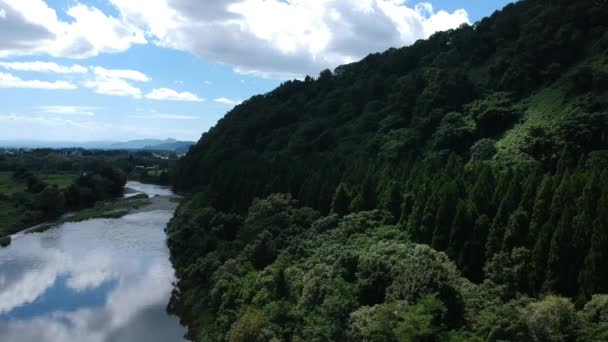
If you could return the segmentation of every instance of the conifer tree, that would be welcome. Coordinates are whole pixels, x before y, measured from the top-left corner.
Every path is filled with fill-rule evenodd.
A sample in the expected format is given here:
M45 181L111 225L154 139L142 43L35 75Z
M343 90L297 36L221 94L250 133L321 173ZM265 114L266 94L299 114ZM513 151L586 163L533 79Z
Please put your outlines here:
M575 214L575 210L574 206L568 205L564 209L556 230L553 235L549 251L547 265L547 278L545 282L545 289L569 296L573 295L574 287L576 283L576 278L569 279L568 269L573 257L572 244L572 222Z
M515 211L511 214L508 225L507 225L503 239L502 250L507 252L511 250L516 247L523 247L525 246L528 227L529 225L529 220L528 215L526 211L520 207Z
M474 238L474 218L475 212L474 205L469 200L459 200L457 205L456 212L452 225L448 244L447 253L451 259L456 261L461 268L465 265L466 256L471 251L465 251L464 249L465 242L470 241Z
M344 183L340 183L335 192L333 197L332 204L331 212L338 215L342 216L347 214L349 209L350 201L350 195L346 185Z
M399 219L401 215L401 205L403 198L401 188L397 182L392 181L384 193L382 201L382 208L390 212L393 217L395 221Z
M435 219L432 243L433 248L440 251L444 251L447 247L449 237L458 199L458 190L456 182L452 181L445 184L440 190L438 207Z
M486 260L490 260L494 254L500 251L504 237L505 226L508 222L508 219L511 214L516 208L519 202L521 193L521 187L519 183L519 179L517 177L513 177L507 190L501 202L497 213L493 221L486 244Z
M597 217L597 206L598 198L601 198L601 190L599 187L599 176L598 172L585 173L588 179L582 193L576 203L576 215L573 220L572 227L573 233L572 240L573 258L570 262L568 272L570 278L578 279L580 271L584 268L586 253L589 249L593 232L593 226L594 222Z
M484 163L478 177L470 192L469 198L476 206L480 214L491 215L492 210L492 198L494 190L495 182L491 167Z
M548 220L550 216L550 208L554 189L553 188L553 177L547 173L543 178L537 192L532 211L530 226L528 237L528 244L533 248L542 227Z
M372 177L368 175L364 180L362 184L360 193L361 197L361 210L372 210L377 208L377 196L375 186Z
M415 196L411 193L405 193L403 196L401 208L400 221L401 224L406 224L412 211L413 211L415 202Z
M608 209L608 192L604 189L604 193L598 204L598 215L592 225L592 232L589 250L584 261L584 267L581 272L579 278L579 284L583 295L588 298L593 294L604 293L608 292L608 272L606 271L608 263Z

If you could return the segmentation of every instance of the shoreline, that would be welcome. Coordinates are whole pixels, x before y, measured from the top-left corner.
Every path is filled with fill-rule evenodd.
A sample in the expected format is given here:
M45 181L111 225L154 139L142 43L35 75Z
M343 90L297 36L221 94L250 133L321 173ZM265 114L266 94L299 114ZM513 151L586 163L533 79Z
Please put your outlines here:
M162 210L175 211L182 196L176 195L156 195L145 199L129 199L132 197L124 197L107 202L111 204L129 203L129 201L145 201L149 202L140 207L120 208L101 212L84 220L101 219L117 219L128 215ZM30 234L37 233L41 233L47 230L57 228L66 223L70 223L69 218L89 210L93 210L96 208L90 208L64 214L59 217L25 228L13 234L9 235L11 239ZM131 193L144 194L133 189L125 189L125 193Z

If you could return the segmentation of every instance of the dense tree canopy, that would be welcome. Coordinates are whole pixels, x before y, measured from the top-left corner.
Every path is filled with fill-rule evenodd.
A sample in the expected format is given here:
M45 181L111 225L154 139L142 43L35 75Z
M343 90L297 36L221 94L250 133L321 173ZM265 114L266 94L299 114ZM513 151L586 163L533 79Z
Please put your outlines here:
M194 193L179 209L168 230L173 262L180 280L174 308L192 318L192 333L202 340L258 341L502 341L599 341L607 337L604 293L608 293L608 226L607 221L608 167L608 5L600 1L522 0L470 26L436 34L409 47L387 51L301 81L289 81L267 94L256 96L235 108L202 138L177 165L175 187Z

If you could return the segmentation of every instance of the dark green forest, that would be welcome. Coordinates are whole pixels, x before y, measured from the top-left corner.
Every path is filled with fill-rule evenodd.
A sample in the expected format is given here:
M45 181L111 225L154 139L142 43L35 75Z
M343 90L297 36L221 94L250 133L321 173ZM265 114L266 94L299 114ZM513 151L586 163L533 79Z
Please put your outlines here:
M253 97L228 113L178 162L174 177L175 188L192 194L179 207L167 230L169 248L179 281L170 309L184 316L194 340L209 341L608 341L608 54L608 4L604 1L522 0L476 23L436 34L409 47L392 49L304 80L288 81L269 93Z

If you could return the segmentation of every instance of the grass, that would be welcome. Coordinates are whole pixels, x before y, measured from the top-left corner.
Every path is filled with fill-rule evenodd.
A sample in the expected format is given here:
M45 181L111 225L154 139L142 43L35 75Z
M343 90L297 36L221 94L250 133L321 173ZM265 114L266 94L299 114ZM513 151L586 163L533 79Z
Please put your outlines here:
M40 177L45 183L52 185L56 185L60 188L66 188L70 186L75 181L78 176L73 174L41 174Z
M21 182L15 181L12 176L14 174L11 172L0 172L0 193L9 196L15 193L21 192L25 190L25 184Z
M13 172L0 172L0 194L3 194L7 196L10 196L16 193L25 191L25 187L26 187L24 182L13 179ZM55 185L61 188L66 188L71 185L78 176L73 174L38 174L41 180L50 185Z

